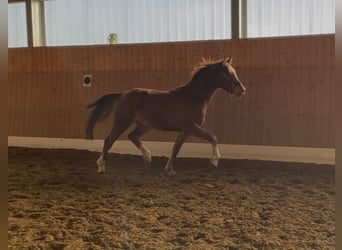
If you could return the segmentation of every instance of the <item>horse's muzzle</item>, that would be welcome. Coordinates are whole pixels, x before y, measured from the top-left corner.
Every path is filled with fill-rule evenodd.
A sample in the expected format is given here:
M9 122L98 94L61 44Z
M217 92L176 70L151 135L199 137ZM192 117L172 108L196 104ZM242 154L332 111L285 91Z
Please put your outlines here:
M243 86L238 87L240 88L235 88L234 90L234 94L239 97L243 96L244 94L245 96L246 88Z

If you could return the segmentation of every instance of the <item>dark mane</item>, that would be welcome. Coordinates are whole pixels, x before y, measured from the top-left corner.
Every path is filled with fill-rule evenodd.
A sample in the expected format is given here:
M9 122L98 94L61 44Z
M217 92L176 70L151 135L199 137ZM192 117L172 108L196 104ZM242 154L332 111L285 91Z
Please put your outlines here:
M196 66L193 69L191 73L192 79L193 79L201 72L202 72L210 67L215 65L215 66L222 63L223 61L223 59L218 60L214 60L202 58L202 62L201 62Z

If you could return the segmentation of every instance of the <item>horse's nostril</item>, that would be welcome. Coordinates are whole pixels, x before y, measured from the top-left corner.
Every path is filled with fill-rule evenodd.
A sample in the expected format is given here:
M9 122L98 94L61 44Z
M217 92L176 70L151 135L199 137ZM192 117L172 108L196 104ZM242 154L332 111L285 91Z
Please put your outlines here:
M245 95L246 90L244 89L242 89L240 93L240 97L241 96Z

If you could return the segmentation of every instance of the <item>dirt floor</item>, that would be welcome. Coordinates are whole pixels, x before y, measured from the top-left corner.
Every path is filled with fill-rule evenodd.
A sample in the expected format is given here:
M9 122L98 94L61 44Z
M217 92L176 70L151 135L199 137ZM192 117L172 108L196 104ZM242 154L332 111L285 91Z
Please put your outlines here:
M177 249L304 249L335 249L335 211L334 166L239 160L221 160L218 168L211 167L206 159L180 159L176 161L178 175L174 177L164 177L163 169L168 158L154 156L151 166L144 166L141 157L135 156L111 154L106 173L97 174L95 162L99 154L95 152L72 150L8 148L8 249Z

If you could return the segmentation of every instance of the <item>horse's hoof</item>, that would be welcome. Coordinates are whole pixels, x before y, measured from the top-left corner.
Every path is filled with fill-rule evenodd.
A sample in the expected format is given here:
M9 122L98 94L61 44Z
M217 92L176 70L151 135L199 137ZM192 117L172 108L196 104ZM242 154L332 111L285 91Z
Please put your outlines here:
M151 165L151 157L148 158L146 157L147 158L143 157L143 161L145 166L147 166Z
M177 175L177 173L172 169L168 169L170 170L165 170L165 175L169 177L171 177Z
M101 173L105 172L105 166L98 166L98 168L97 173Z
M140 148L142 152L142 156L145 164L150 164L152 159L151 152L149 149L142 144L140 147Z
M211 163L213 167L217 167L218 166L219 158L214 158L210 160L210 164Z
M102 157L101 157L97 160L96 164L97 162L98 171L96 172L101 173L105 171L105 159L104 161Z

